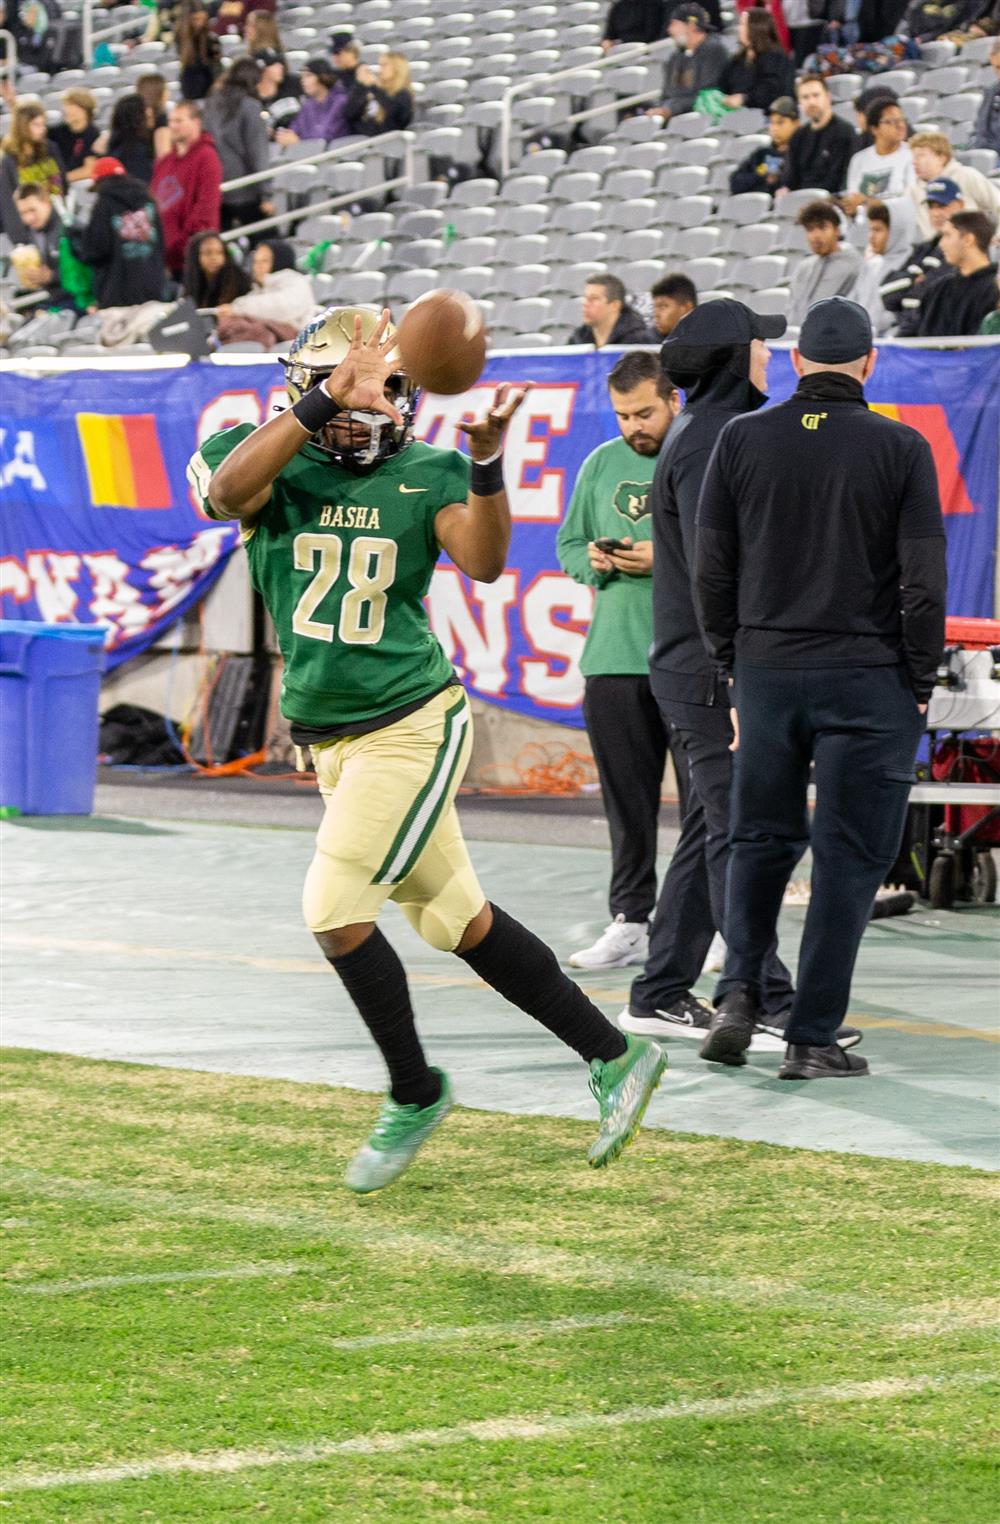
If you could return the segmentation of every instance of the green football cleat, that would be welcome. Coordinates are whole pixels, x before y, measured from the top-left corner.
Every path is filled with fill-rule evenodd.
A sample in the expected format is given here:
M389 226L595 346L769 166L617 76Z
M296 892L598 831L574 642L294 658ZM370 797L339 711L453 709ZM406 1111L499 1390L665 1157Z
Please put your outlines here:
M432 1069L441 1081L441 1096L432 1105L422 1108L412 1104L402 1106L387 1095L372 1133L365 1144L349 1163L345 1176L347 1187L357 1193L370 1193L383 1188L398 1178L407 1168L417 1151L446 1117L453 1104L448 1078L442 1070Z
M589 1086L600 1107L600 1131L588 1154L588 1162L592 1168L603 1168L615 1161L637 1133L649 1102L667 1067L667 1058L663 1049L653 1041L626 1035L627 1052L619 1058L608 1062L592 1060Z

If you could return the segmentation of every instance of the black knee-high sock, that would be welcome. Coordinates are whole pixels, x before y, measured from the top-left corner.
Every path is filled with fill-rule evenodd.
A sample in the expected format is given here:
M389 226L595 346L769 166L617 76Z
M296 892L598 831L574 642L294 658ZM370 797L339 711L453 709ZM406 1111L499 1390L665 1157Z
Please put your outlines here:
M416 1029L405 972L401 960L376 926L369 937L350 953L328 960L336 971L378 1046L388 1067L392 1098L400 1104L431 1105L440 1097L440 1079L428 1067Z
M572 980L563 973L552 951L537 936L493 904L493 921L490 931L474 949L460 955L479 976L512 1003L528 1013L589 1062L595 1057L608 1062L624 1054L627 1046L625 1039Z

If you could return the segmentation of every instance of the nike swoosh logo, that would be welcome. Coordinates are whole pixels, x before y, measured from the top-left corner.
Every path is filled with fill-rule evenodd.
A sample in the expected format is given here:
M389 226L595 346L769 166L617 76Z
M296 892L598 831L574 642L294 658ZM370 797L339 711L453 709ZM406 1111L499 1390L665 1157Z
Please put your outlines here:
M409 487L401 484L399 488L400 493L405 494L419 493L427 491L429 489L418 487Z

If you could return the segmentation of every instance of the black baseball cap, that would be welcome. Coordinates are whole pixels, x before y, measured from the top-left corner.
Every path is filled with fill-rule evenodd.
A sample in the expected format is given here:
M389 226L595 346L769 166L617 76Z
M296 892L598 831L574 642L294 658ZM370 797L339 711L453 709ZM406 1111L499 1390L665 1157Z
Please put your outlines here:
M283 55L274 48L263 47L254 51L252 56L258 67L262 69L277 63L284 62Z
M772 102L768 109L768 116L779 115L795 121L799 121L799 108L797 102L790 96L781 96Z
M732 298L716 298L702 303L684 316L677 324L662 346L661 355L666 367L668 352L673 348L717 348L749 345L753 339L777 339L786 332L787 320L778 314L758 314L743 303Z
M330 34L330 46L331 52L336 53L353 44L356 46L356 40L353 33L348 31L338 31Z
M708 31L712 29L711 17L706 9L698 3L682 4L676 6L670 16L670 21L679 21L697 26L704 31Z
M817 302L809 308L799 334L798 349L803 358L822 364L845 364L867 355L873 346L873 335L870 317L863 306L844 297L834 296Z

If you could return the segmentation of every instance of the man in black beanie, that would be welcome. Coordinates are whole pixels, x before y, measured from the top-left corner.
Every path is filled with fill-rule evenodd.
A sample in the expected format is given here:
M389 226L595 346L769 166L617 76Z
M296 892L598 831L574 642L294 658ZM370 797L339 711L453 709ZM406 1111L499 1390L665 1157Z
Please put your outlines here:
M629 1005L618 1020L626 1031L662 1037L704 1038L713 1008L692 993L716 930L723 931L732 759L728 688L706 652L694 607L692 588L696 509L704 473L720 429L732 419L763 406L769 353L764 341L784 333L784 318L759 315L735 299L718 299L699 306L680 320L661 348L661 361L669 379L685 391L685 407L672 427L658 461L649 496L654 542L653 577L654 632L650 663L650 685L670 731L682 745L689 764L690 795L677 848L663 882L650 933L649 956L642 974L632 983ZM776 957L776 941L772 938L756 1045L778 1049L792 994L791 978Z
M808 311L792 359L800 384L789 401L755 416L737 418L722 430L709 465L698 509L695 554L695 604L719 677L733 684L737 741L726 913L726 985L700 1055L710 1061L742 1065L769 989L771 951L786 883L808 844L813 852L812 891L803 934L781 1079L857 1078L869 1067L834 1040L847 1007L857 950L877 891L898 851L924 717L943 649L946 576L944 535L934 462L928 442L914 430L868 409L863 390L876 362L866 309L842 297L818 302ZM810 829L806 790L814 764L817 799Z

